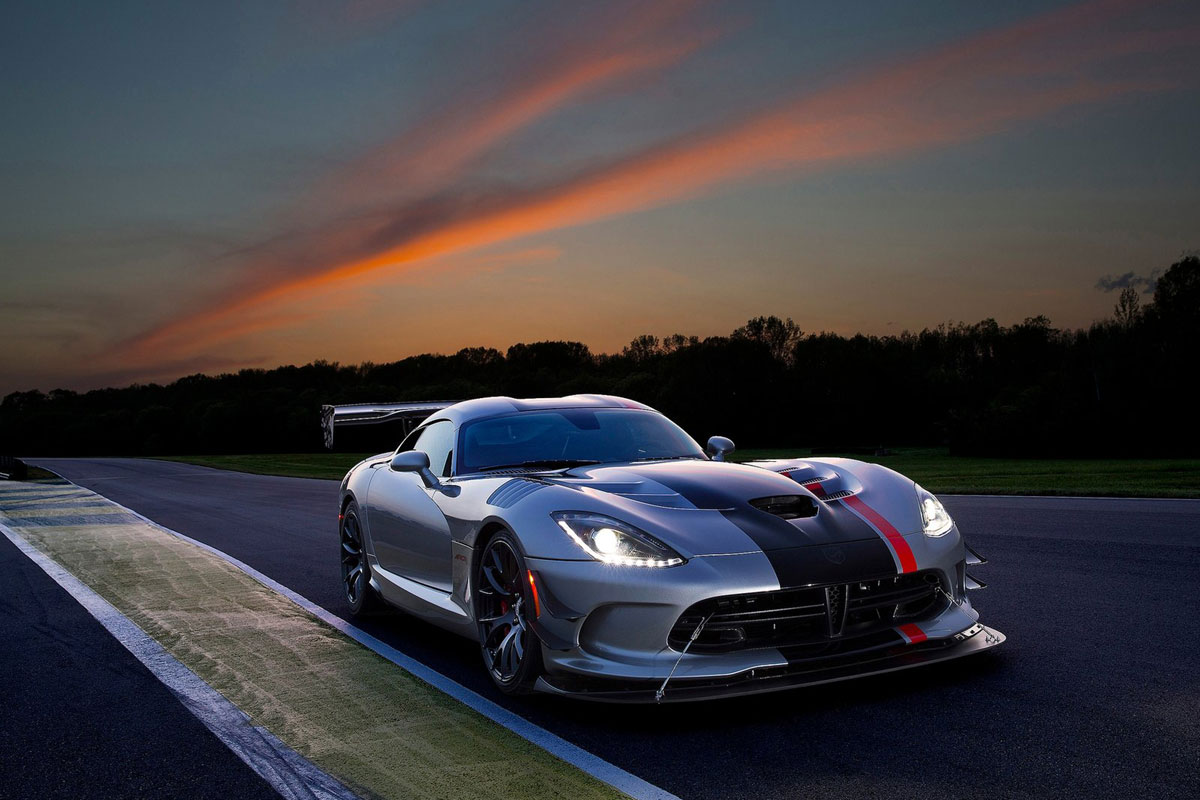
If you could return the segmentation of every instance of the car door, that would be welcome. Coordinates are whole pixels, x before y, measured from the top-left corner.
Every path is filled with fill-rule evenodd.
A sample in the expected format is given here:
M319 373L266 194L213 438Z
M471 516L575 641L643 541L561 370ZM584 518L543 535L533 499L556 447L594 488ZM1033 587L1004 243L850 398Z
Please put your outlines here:
M446 518L433 499L436 491L428 488L419 474L411 472L397 472L384 465L372 480L368 490L367 519L376 558L384 570L446 592L451 592L451 535ZM454 424L446 419L425 424L409 435L400 450L422 450L430 457L431 472L440 477L448 476L455 438Z

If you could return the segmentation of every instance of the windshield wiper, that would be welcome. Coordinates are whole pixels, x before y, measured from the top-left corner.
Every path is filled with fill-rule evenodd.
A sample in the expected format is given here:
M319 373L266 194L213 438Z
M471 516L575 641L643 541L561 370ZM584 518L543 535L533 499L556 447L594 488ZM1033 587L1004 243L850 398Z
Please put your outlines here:
M480 472L508 469L520 469L541 470L562 469L603 463L597 460L567 459L546 459L544 460L534 460L508 464L494 465L480 468Z

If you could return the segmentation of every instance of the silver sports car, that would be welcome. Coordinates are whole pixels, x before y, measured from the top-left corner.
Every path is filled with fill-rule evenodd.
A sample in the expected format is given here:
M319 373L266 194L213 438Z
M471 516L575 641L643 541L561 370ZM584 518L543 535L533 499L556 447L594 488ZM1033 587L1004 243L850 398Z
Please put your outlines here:
M496 397L458 403L326 407L327 440L335 428L400 418L415 426L395 451L369 458L352 468L341 484L339 516L341 571L346 599L356 615L382 601L479 642L484 666L503 692L540 691L608 701L675 701L768 691L902 669L975 653L1004 642L1004 635L980 624L966 592L983 586L965 571L983 560L970 549L938 499L904 476L879 465L838 458L729 463L732 441L714 436L704 450L674 423L644 404L612 396L580 395L562 398L524 400Z

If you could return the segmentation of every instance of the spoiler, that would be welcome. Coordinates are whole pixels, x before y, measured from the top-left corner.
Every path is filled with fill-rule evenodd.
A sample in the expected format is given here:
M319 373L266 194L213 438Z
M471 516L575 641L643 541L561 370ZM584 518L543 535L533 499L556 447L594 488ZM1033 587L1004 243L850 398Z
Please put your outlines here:
M386 423L397 423L401 425L405 436L421 422L435 412L453 405L455 401L443 402L424 402L334 405L323 405L321 409L321 418L324 435L324 444L327 449L333 449L336 429L354 426L372 425Z

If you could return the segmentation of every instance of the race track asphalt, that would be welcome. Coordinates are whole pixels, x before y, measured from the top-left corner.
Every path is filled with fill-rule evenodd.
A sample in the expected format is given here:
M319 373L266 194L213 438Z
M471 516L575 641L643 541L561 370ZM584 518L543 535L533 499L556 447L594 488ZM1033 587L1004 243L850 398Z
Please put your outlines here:
M714 702L656 707L603 706L547 697L508 699L494 690L483 670L476 645L403 615L383 616L359 625L444 674L609 761L685 798L1000 797L1195 798L1200 789L1200 501L1031 498L959 496L943 498L970 542L992 562L973 571L990 586L972 597L985 622L1008 635L1005 646L968 659L830 686ZM338 583L335 482L250 475L161 461L122 459L33 460L170 528L227 552L340 616L347 616Z

